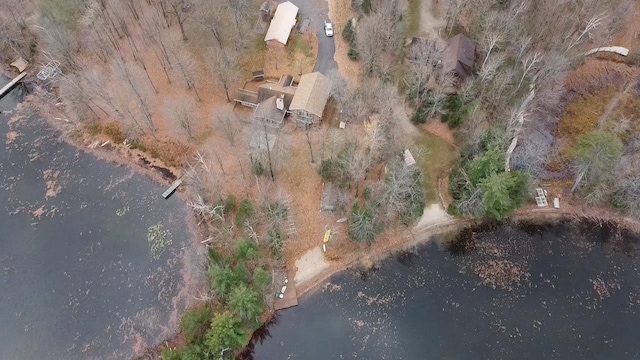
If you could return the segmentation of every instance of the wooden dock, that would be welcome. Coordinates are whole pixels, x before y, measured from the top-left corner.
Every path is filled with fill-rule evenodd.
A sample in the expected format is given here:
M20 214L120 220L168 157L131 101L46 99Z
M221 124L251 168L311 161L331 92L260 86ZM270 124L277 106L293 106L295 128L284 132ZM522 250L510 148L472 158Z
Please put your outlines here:
M27 74L26 72L23 72L20 74L9 83L1 89L0 90L0 98L4 97L16 84L18 82L24 78Z
M288 271L287 274L288 281L287 288L284 294L284 298L280 299L276 299L274 302L274 308L276 311L292 307L298 305L298 301L294 278L296 273L292 271Z
M178 187L178 186L182 184L183 180L184 179L180 178L175 181L172 184L162 195L162 196L164 199L168 199Z

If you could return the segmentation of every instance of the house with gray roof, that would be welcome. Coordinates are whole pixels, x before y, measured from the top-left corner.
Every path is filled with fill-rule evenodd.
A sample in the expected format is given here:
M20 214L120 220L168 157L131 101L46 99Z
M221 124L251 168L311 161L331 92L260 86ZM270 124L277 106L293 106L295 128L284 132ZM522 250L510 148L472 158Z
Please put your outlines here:
M452 73L462 78L469 76L472 72L474 68L475 58L475 48L476 46L473 40L462 34L458 34L448 39L448 44L444 51L443 58L443 73Z

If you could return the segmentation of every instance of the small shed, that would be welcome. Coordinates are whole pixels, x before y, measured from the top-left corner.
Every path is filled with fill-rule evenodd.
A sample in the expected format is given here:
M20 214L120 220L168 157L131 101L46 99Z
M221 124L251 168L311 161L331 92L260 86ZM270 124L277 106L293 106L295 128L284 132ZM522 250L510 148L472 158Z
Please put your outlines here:
M283 46L287 44L291 31L296 23L296 18L299 8L289 1L287 1L278 5L265 37L265 42L269 45L275 45L275 44Z
M295 119L301 127L306 127L320 122L326 105L331 92L332 82L325 76L318 72L311 73L302 75L289 109L293 114Z
M443 58L443 73L452 73L460 77L464 78L470 75L474 69L475 57L475 42L463 34L457 34L448 40L448 44L444 51Z

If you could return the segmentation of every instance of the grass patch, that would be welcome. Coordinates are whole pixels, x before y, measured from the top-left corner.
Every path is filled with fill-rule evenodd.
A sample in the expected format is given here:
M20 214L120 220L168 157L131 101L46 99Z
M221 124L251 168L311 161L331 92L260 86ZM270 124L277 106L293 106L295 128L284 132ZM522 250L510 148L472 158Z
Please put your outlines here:
M420 165L423 172L422 184L425 191L425 198L427 205L439 201L438 194L438 179L447 176L449 170L455 163L459 157L458 151L451 145L436 135L426 132L418 144L420 149L424 149L425 153L420 161Z
M140 149L144 149L151 157L162 161L166 166L175 167L181 165L186 156L191 155L191 147L183 144L172 141L165 141L161 142L145 139L136 147Z
M295 53L299 51L307 57L312 57L313 55L311 48L311 46L305 38L304 34L295 34L291 40L289 44L289 56L294 57Z
M590 133L596 130L598 119L602 116L611 100L619 91L613 86L608 86L607 88L593 93L583 95L569 104L566 108L561 120L558 124L555 134L564 139L565 144L571 147L576 143L578 137L582 135Z
M406 36L409 37L415 36L419 32L420 22L420 11L421 3L420 5L421 0L409 0L409 7L408 16L409 16Z

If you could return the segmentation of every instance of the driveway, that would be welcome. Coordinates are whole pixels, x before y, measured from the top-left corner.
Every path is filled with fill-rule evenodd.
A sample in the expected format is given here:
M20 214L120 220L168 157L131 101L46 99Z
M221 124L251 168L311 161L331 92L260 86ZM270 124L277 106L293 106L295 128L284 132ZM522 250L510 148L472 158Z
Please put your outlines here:
M335 51L334 37L327 37L324 32L324 20L328 18L328 4L327 0L291 0L293 4L299 7L299 14L302 19L306 18L310 19L310 30L316 33L318 41L318 55L314 69L314 71L318 71L326 75L328 74L329 70L335 69L337 71L337 64L333 59ZM333 31L337 32L338 28ZM278 2L286 2L282 0Z

